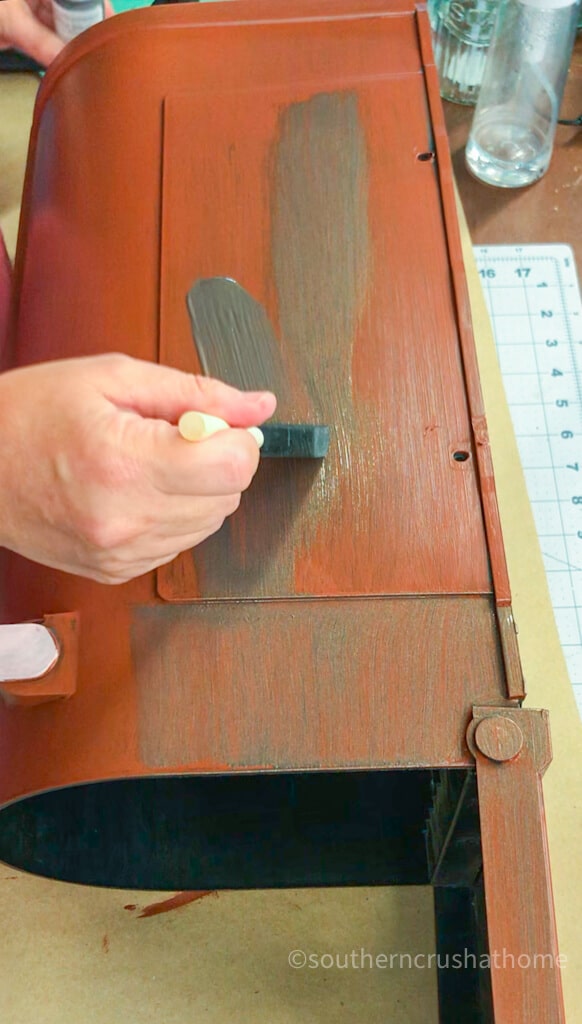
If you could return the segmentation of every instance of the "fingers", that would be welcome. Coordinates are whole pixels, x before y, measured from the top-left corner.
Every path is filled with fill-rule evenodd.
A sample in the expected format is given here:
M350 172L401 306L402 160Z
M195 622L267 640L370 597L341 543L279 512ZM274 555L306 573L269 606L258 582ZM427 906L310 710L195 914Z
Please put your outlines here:
M10 44L25 52L44 66L48 66L62 49L64 44L55 33L40 22L33 14L25 0L3 0L0 4L0 37L7 39Z
M171 562L183 552L195 548L218 530L222 524L218 524L215 528L183 535L159 549L155 556L139 560L126 560L119 558L115 560L109 560L100 568L90 567L86 573L97 581L109 584L118 585L145 574Z
M175 425L184 411L193 410L210 413L237 427L255 426L273 413L276 403L275 396L268 392L245 393L214 379L190 375L174 369L115 355L101 358L102 381L95 379L95 384L116 408L124 426L124 444L130 443L135 454L154 486L165 494L222 496L242 492L248 487L258 467L260 454L256 440L244 430L225 430L193 445L181 438Z
M157 501L149 511L137 514L131 520L127 514L127 510L119 507L104 511L101 517L94 517L84 535L87 550L91 549L98 558L109 559L113 552L123 553L128 557L136 551L143 551L143 538L147 535L151 558L172 549L182 550L179 539L194 534L208 536L220 529L225 519L236 511L240 502L240 493L221 497L189 498L172 496Z
M122 582L157 567L216 532L227 517L234 513L259 464L260 449L244 423L256 424L272 411L276 399L267 393L249 396L222 384L124 357L110 356L61 361L13 370L0 375L0 406L3 411L3 443L0 455L0 544L37 561L104 582ZM186 441L179 435L176 412L196 407L240 424L197 442Z
M175 369L116 354L100 357L103 378L104 392L111 402L122 408L131 409L144 417L160 418L175 424L184 412L190 410L211 413L225 419L231 426L242 427L258 425L273 414L276 406L275 396L269 392L244 392L211 378L184 373Z
M160 492L167 495L225 496L240 493L248 488L259 465L260 451L256 440L244 429L226 429L197 442L189 442L180 436L177 428L161 420L142 419L131 414L125 414L128 418L127 439L125 443L131 447L150 482Z
M227 517L222 518L211 515L205 525L196 529L192 529L155 541L151 538L147 555L141 546L136 547L134 544L104 552L96 558L93 552L79 562L66 565L55 561L51 564L74 574L82 575L102 583L118 585L145 574L173 561L182 552L193 549L219 530ZM52 563L47 559L46 564Z
M27 3L35 17L44 25L50 29L55 30L54 10L52 0L27 0Z

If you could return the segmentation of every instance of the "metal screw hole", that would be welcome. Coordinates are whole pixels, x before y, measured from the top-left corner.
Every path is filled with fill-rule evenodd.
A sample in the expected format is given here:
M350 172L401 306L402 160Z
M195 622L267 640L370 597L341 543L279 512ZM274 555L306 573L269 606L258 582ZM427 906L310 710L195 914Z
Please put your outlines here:
M428 151L426 152L422 152L417 154L416 159L421 162L427 162L435 160L435 153L432 151Z
M466 462L470 456L468 451L462 450L457 450L453 452L453 457L454 461L459 462Z

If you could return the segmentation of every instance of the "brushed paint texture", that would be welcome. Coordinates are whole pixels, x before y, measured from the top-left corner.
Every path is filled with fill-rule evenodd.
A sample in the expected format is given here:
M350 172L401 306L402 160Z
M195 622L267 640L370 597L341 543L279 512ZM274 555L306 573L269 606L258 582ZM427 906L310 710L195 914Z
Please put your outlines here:
M187 300L193 335L202 368L207 375L220 379L242 390L276 389L279 403L287 403L289 391L289 382L274 329L262 305L234 280L222 276L197 280L188 293Z
M251 110L246 96L230 96L219 108L204 96L173 95L165 103L161 339L162 358L187 369L199 366L184 306L184 295L195 279L223 275L234 278L263 306L273 325L278 379L267 382L281 395L276 419L330 424L330 452L319 466L267 466L265 459L239 510L218 535L158 572L158 592L165 600L180 601L209 598L398 593L488 592L492 588L461 356L438 173L434 163L416 159L430 147L430 123L418 76L381 75L373 82L340 74L321 88L315 83L261 92ZM193 120L203 123L209 141L202 155L190 140ZM457 448L468 453L465 462L454 461ZM190 195L204 195L204 203L191 206Z
M135 609L130 640L136 676L139 750L144 764L149 768L189 766L189 770L286 769L471 764L459 723L469 719L473 700L504 703L505 677L491 598L438 597L239 602L216 601Z
M347 514L351 530L370 517L361 516L358 503L372 501L365 483L370 474L366 448L355 441L358 424L353 408L350 366L357 322L365 297L368 272L367 160L365 135L359 120L357 94L344 91L320 94L283 108L270 158L272 257L278 299L279 339L261 306L232 280L200 281L189 291L188 306L200 360L206 371L242 388L269 387L277 393L280 409L292 408L291 422L306 417L331 424L332 441L327 457L318 464L262 465L250 491L244 496L243 513L226 522L220 532L192 554L202 597L251 596L285 596L296 592L296 563L300 557L310 561L310 550L319 535ZM313 580L299 590L316 592ZM293 392L289 386L289 367L293 367ZM369 422L359 426L369 435Z
M310 562L310 550L319 535L324 536L341 515L356 544L358 527L367 529L366 505L375 497L370 492L370 468L367 449L357 439L375 435L381 448L382 440L371 428L370 406L363 406L363 418L354 408L352 381L352 360L358 320L365 301L370 270L371 250L368 221L368 159L365 133L360 120L357 92L340 91L318 94L304 102L291 105L282 112L274 156L274 181L272 211L272 250L281 332L293 347L297 365L305 367L305 385L316 409L326 409L325 420L331 423L333 442L304 508L297 537L303 556ZM350 582L337 580L340 586L349 588ZM343 571L353 572L344 562Z

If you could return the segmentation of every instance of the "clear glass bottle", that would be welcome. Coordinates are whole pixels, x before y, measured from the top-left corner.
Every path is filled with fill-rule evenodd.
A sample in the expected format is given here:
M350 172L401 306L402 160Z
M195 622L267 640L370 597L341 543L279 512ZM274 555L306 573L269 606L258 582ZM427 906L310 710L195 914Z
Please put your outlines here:
M53 10L56 34L67 43L85 30L103 19L105 15L103 0L53 0Z
M439 75L441 96L445 99L464 104L475 104L482 79L487 50L492 34L500 0L429 0L428 9L431 25L434 56Z
M466 150L467 166L474 176L486 183L506 188L526 186L539 179L546 171L550 161L557 119L564 88L579 15L580 0L503 0L489 49L477 105Z

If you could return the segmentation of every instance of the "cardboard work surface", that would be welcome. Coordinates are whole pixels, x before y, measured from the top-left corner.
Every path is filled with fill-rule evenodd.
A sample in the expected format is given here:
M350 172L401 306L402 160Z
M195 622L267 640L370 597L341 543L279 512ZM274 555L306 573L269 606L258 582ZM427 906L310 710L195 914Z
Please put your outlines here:
M579 995L582 991L582 959L577 938L582 907L582 888L576 867L582 839L582 762L580 757L582 728L556 630L543 566L530 504L527 496L509 411L506 403L489 320L470 249L468 232L465 227L464 246L481 377L492 447L496 482L512 591L512 600L527 691L526 707L543 707L549 709L553 752L553 761L543 781L560 949L569 960L563 978L567 1020L576 1022L579 1011Z
M342 956L352 952L421 954L433 950L432 897L429 889L370 889L259 893L224 893L172 904L168 894L141 894L78 888L23 875L4 867L0 871L0 916L4 929L0 993L0 1018L8 1024L54 1024L82 1020L185 1023L193 1019L255 1021L341 1020L427 1022L436 1018L436 971L421 969L374 970L354 968L292 970L287 959L291 950ZM581 729L553 625L544 576L478 280L469 272L475 328L488 416L521 651L529 695L527 707L549 707L555 758L544 780L560 946L568 961L563 977L568 1020L578 1019L581 956L577 948L582 902L575 868L580 850ZM0 89L0 221L14 250L20 178L25 156L28 115L37 84L31 78L15 76Z

